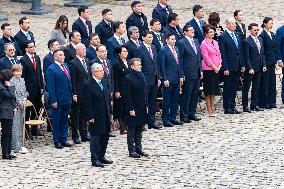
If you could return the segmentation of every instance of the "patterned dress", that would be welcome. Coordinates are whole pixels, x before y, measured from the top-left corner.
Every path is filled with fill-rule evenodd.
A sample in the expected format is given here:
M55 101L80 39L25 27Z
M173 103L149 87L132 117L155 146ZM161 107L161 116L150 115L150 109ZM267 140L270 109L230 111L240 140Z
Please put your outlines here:
M24 104L28 94L26 90L25 82L23 78L20 79L20 80L13 77L11 80L12 84L14 85L16 90L15 90L17 105L17 110L14 115L12 131L12 150L13 148L15 153L19 152L23 146L23 137L24 117Z

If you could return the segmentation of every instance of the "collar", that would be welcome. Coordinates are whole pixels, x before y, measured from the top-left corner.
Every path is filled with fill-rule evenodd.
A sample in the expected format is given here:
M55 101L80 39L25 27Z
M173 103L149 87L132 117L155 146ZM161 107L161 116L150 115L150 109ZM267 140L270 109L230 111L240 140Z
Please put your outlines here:
M26 36L28 33L28 31L23 31L25 30L20 29Z
M199 19L195 17L193 17L195 21L196 21L199 26L201 19Z
M82 63L84 59L80 57L77 55L76 56L81 62Z
M54 62L61 68L62 63L60 63L56 61Z
M160 3L158 3L161 7L165 9L166 7L167 9L167 6Z
M250 36L255 40L259 39L257 38L259 37L255 37L251 35Z
M96 50L96 46L94 46L90 44L90 48L91 47L95 50Z
M144 44L146 48L151 48L151 45L149 45L144 42L142 43Z
M69 43L73 46L74 49L76 49L76 45L72 42Z
M191 38L187 36L184 37L191 43L193 43L191 42L195 39L193 38Z
M30 59L32 59L32 56L36 57L35 56L34 54L31 54L27 52L26 54L27 54Z
M154 34L156 35L160 34L158 35L161 35L161 32L157 32L153 31Z
M171 51L172 51L172 48L176 49L175 48L175 46L171 46L168 44L167 44Z
M112 23L111 22L104 20L103 20L108 26Z
M136 45L138 41L139 44L139 42L138 38L136 41L131 38L129 39L134 42Z
M102 81L100 80L99 80L93 76L92 75L93 79L98 83Z
M119 41L121 37L116 35L115 32L113 36L116 37L114 38L118 40L116 41Z
M98 57L98 58L102 64L105 60L106 62L106 59L104 59L104 60Z
M86 22L87 20L81 17L79 17L84 24L86 24Z
M10 60L15 58L13 57L9 57L7 54L6 57Z
M231 37L231 33L235 33L233 31L229 31L227 28L226 30L229 34Z

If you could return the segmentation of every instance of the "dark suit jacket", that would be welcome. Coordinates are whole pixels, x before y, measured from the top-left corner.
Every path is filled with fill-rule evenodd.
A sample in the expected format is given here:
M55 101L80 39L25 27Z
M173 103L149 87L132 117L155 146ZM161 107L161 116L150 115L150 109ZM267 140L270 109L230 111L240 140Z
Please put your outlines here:
M164 81L168 80L170 84L179 84L180 77L181 78L183 78L183 73L182 69L183 67L179 57L179 51L177 47L175 47L175 51L176 51L178 57L179 63L177 63L175 58L171 50L168 45L166 45L162 47L159 53L158 59L160 67L162 80Z
M54 61L54 55L50 52L44 57L43 62L43 72L45 76L46 72L46 71L49 66L54 63L55 59Z
M241 26L237 23L236 24L236 28L235 33L236 31L239 35L241 39L242 42L245 38L246 40L246 29L245 24L242 23ZM243 33L242 31L243 28ZM241 28L242 26L242 30Z
M166 27L166 26L168 22L168 15L172 13L173 13L172 9L170 5L166 5L166 6L168 10L169 14L168 14L166 9L164 8L158 3L154 9L153 8L152 17L154 19L158 19L160 22L162 27Z
M76 49L72 46L74 45L70 44L67 46L68 47L64 49L65 61L63 62L66 62L69 66L69 64L76 56Z
M163 33L170 33L175 35L176 41L177 41L183 38L184 37L183 35L182 28L181 30L180 26L178 26L176 27L179 32L178 34L177 31L172 27L168 25L167 26L163 28Z
M264 51L265 58L266 62L266 65L272 65L276 64L277 60L277 53L276 44L276 40L275 36L273 32L271 32L272 40L269 36L266 31L262 31L262 33L258 36L261 37L263 41Z
M255 71L259 71L262 66L266 66L265 58L264 53L263 43L262 38L258 37L261 47L260 54L259 52L256 44L254 40L251 36L248 36L244 41L244 50L245 64L247 69L254 69Z
M10 40L4 36L0 39L0 58L1 58L7 55L5 54L4 49L4 45L7 43L14 43L15 48L16 50L15 55L18 56L22 56L22 52L19 46L17 41L14 39L16 38L10 37L11 40Z
M123 86L124 88L123 81L124 77L129 73L129 67L126 67L120 58L116 58L113 66L113 70L114 86L114 92L118 92L123 93Z
M26 35L20 30L14 37L17 42L19 47L22 54L20 55L25 55L26 53L25 48L25 44L28 40ZM34 39L33 33L30 31L28 31L28 32L31 37L31 41L35 42Z
M130 69L130 73L129 73L125 76L124 81L125 91L124 96L126 108L126 124L128 127L137 126L143 126L146 122L147 116L146 118L146 113L145 92L145 82L144 78L143 73L134 71L133 69ZM129 112L134 110L136 115L137 116L130 116Z
M36 68L36 73L35 71L31 60L27 54L25 54L20 60L21 65L22 63L23 68L23 72L22 77L24 78L26 86L26 88L29 94L29 98L37 98L39 94L40 95L41 95L40 90L43 89L44 89L42 72L41 65L40 57L36 55L35 54Z
M72 27L72 31L78 31L81 35L81 41L87 48L89 45L89 37L86 26L85 25L81 19L79 18L73 23ZM89 34L93 33L92 32L92 25L90 20L86 20L86 24L88 25Z
M155 46L157 50L157 52L159 52L162 46L166 44L166 40L165 39L164 34L165 33L161 32L160 33L161 38L160 36L161 40L161 43L155 33L153 31L151 32L153 36L153 39L152 44L155 45Z
M127 41L125 45L128 51L128 58L129 60L135 57L135 50L138 48L136 44L130 39L129 39L128 43ZM139 44L141 44L141 41L139 41Z
M200 45L201 43L204 39L203 30L202 32L198 24L194 18L192 19L188 22L187 21L186 25L190 25L194 28L195 32L195 36L193 36L197 39L198 39ZM202 21L203 25L207 23L203 21Z
M85 59L88 71L87 74L81 62L78 57L77 57L72 60L70 65L71 65L70 69L71 77L72 89L73 95L77 95L78 99L81 100L82 92L82 87L84 82L88 80L91 76L91 69L89 64L90 64L88 59Z
M277 54L277 60L279 60L284 61L284 25L280 27L279 27L276 32L276 38Z
M89 132L92 134L99 135L105 135L109 133L111 124L110 120L111 108L110 97L108 89L103 80L102 82L103 86L103 90L102 91L100 87L94 78L92 77L84 83L82 91L83 106L83 110L85 118L87 121L93 119L95 119L94 124L90 124L89 128Z
M127 31L130 26L134 26L138 27L139 31L140 34L143 33L144 31L149 30L147 20L147 18L142 12L141 15L139 15L133 12L127 19L126 22L126 30L127 28ZM144 23L141 22L141 16L142 18ZM140 41L142 38L142 36L140 35Z
M102 44L106 45L109 38L111 38L114 32L113 29L113 25L112 27L113 22L111 22L111 28L104 20L100 22L95 28L95 33L97 33L100 39L101 44Z
M110 58L111 62L114 62L114 51L115 47L121 46L120 45L119 43L114 36L112 36L107 42L107 52L108 50L107 55L109 60ZM123 37L122 39L122 43L125 44L125 41Z
M6 56L0 59L0 71L4 69L11 69L11 68L13 65L9 58ZM16 64L20 64L20 61L19 60L15 58Z
M153 85L159 78L160 80L160 69L159 65L157 61L158 55L156 48L154 45L151 45L151 47L153 55L153 60L145 45L142 43L140 47L135 51L135 56L141 59L142 69L142 73L144 74L146 85L149 86Z
M13 86L6 87L4 83L0 82L0 120L1 118L8 119L13 119L14 117L14 113L13 111L16 107L16 101L15 90L15 86L11 85Z
M198 79L200 76L202 72L201 65L201 52L199 43L197 39L194 39L194 42L196 46L197 51L197 55L195 52L193 48L190 43L186 37L184 37L184 38L178 41L177 46L179 50L180 56L180 62L182 63L183 67L183 72L186 78L191 79Z
M219 41L218 41L222 59L222 68L223 70L234 71L238 71L240 68L245 66L244 64L243 47L242 42L238 34L236 32L235 35L236 36L238 43L238 49L236 46L230 34L225 30L219 38Z
M90 46L90 48L89 46L86 50L86 57L91 61L97 58L96 49L94 49L94 48Z

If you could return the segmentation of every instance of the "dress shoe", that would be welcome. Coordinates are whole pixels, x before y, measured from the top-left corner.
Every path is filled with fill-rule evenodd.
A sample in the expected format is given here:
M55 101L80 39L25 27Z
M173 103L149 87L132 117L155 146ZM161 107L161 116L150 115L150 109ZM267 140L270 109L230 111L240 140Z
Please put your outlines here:
M129 157L137 158L141 158L141 157L138 153L134 152L133 152L129 154Z
M116 136L113 131L110 131L109 133L109 137L116 137Z
M7 156L2 156L2 159L11 160L13 159L9 156L11 155L5 155Z
M173 124L169 123L171 122L166 122L162 125L164 125L164 127L173 127Z
M225 109L224 112L224 114L234 114L234 112L230 109Z
M272 108L276 108L278 107L274 104L272 104L271 103L270 108L274 109Z
M148 129L161 129L162 127L155 124L148 124Z
M72 147L73 145L67 142L62 142L61 145L65 147Z
M55 148L59 149L63 149L64 147L60 144L62 143L56 143L55 146Z
M233 110L234 114L241 114L241 111L240 111L235 108Z
M184 122L176 120L172 121L171 122L170 120L171 124L176 125L183 125L184 123Z
M112 164L114 162L111 160L109 160L104 157L101 159L100 158L100 162L104 164Z
M142 131L147 131L147 128L144 126L143 125Z
M93 163L92 162L92 166L96 167L100 167L103 168L104 167L103 163L98 160L96 161Z
M190 120L196 121L200 121L202 119L200 118L199 118L194 115L189 115L188 118Z
M88 136L84 137L81 137L81 141L84 142L90 141L90 137Z
M268 105L266 105L262 108L265 109L270 109L272 108Z
M251 110L260 111L265 111L263 109L258 106L251 106L250 110L251 108Z
M11 159L15 159L17 157L14 155L9 155Z
M135 152L141 156L148 157L149 157L149 154L146 153L142 151L138 152Z
M185 123L191 123L191 120L190 120L186 118L182 118L181 121Z
M80 139L76 138L77 139L73 139L75 145L76 144L81 144L81 143Z
M251 113L251 110L247 107L243 107L243 112L246 112Z

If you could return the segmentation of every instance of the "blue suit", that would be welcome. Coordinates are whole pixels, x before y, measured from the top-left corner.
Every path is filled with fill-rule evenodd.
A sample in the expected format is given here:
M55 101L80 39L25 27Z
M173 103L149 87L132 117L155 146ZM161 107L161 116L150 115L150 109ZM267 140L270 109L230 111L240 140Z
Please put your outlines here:
M0 71L4 69L11 69L11 68L13 65L12 61L10 61L10 59L6 56L0 59ZM18 59L14 58L16 64L20 64L20 61Z
M180 56L180 62L182 63L183 67L183 72L185 77L185 81L182 87L182 94L180 100L180 113L181 119L185 119L189 116L195 116L197 104L198 102L198 95L200 83L199 77L200 78L202 72L201 65L201 53L200 46L197 39L193 39L197 50L197 55L195 52L192 46L189 41L185 36L184 38L179 41L178 40L177 47L179 48Z
M54 144L63 143L67 142L68 132L68 113L69 115L72 99L72 91L70 71L69 70L67 64L64 64L67 71L68 71L69 77L69 79L65 74L64 72L61 68L57 63L52 63L48 68L46 72L46 79L47 87L49 92L50 102L52 104L56 102L57 102L57 108L52 108L52 116L53 120L52 122L53 134L53 138Z
M176 60L172 51L167 44L161 48L161 49L159 53L159 61L161 72L162 81L169 81L169 87L165 87L163 84L163 96L162 113L163 111L162 117L164 124L172 121L176 121L176 118L178 105L180 86L179 84L180 78L183 78L182 64L180 61L178 48L176 46L175 49L177 55L178 61L178 63Z
M187 21L186 25L189 25L193 27L195 31L195 36L193 36L197 39L198 39L200 45L201 43L204 39L204 37L203 32L194 18L192 19L188 22ZM201 19L202 25L206 24L206 22L202 20Z
M45 76L46 72L46 71L49 66L54 63L55 59L54 61L54 55L50 52L44 57L43 62L43 72Z
M163 8L159 3L158 3L156 7L153 9L152 16L153 19L158 19L160 21L162 28L167 26L168 21L168 15L173 13L172 9L170 5L166 5L166 8ZM167 8L168 10L168 14L166 9Z
M91 61L97 58L96 49L95 49L91 46L87 48L86 51L86 57Z
M26 54L25 48L25 44L28 40L26 35L20 30L14 37L15 41L16 40L20 50L22 54L21 54L22 56ZM33 33L30 31L28 31L29 34L31 38L31 42L32 40L35 44Z
M283 26L279 27L276 32L276 39L277 55L277 60L282 60L280 61L284 62L284 24ZM282 87L281 96L282 102L284 102L284 81L282 78L282 85L281 89ZM284 69L282 69L283 74L284 73Z
M112 63L115 61L114 58L114 51L115 47L121 46L117 40L113 35L107 42L107 52L108 50L107 55L108 59L110 59ZM124 38L120 38L122 39L122 43L125 44L125 42Z
M72 31L78 31L81 35L81 41L87 48L89 45L89 34L93 33L92 32L92 25L90 20L86 20L86 25L83 22L79 17L73 24L72 27ZM88 32L86 26L87 24L88 28Z
M180 26L176 26L176 30L175 28L170 26L171 25L167 25L167 26L163 28L163 33L170 33L174 35L176 40L177 41L183 38L184 37L183 35L182 28L181 30Z

